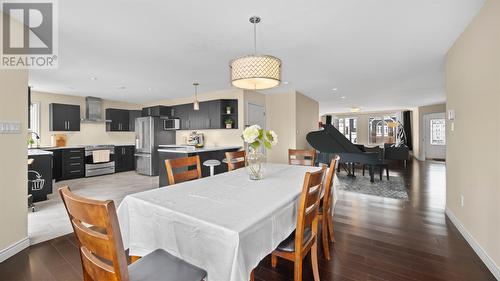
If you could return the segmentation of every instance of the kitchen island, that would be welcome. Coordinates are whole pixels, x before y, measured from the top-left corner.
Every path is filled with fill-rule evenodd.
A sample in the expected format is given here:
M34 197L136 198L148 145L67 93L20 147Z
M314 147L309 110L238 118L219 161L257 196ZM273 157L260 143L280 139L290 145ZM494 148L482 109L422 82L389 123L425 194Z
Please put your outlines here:
M215 167L215 174L227 172L227 164L222 163L222 161L225 157L225 152L231 152L240 150L242 146L205 146L201 148L195 148L194 146L160 145L158 150L159 156L159 187L167 186L168 182L165 164L165 159L170 159L181 158L199 155L202 169L202 177L210 176L210 168L202 165L204 161L213 159L221 161L221 164L221 165ZM194 169L195 167L190 168Z
M28 194L32 195L33 202L43 201L47 200L47 195L52 193L53 191L52 181L53 177L52 172L52 162L53 154L51 151L47 151L38 149L28 149L28 159L31 159L31 164L28 164L28 180L27 182Z

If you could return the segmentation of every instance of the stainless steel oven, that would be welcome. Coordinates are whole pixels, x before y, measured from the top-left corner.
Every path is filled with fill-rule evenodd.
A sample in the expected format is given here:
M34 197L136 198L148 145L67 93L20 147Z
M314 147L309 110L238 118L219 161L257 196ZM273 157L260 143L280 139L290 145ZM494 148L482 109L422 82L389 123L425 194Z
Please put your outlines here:
M88 177L115 173L115 162L114 145L93 145L91 146L85 146L85 176ZM101 151L105 150L109 151L109 158L105 159L94 159L94 151Z

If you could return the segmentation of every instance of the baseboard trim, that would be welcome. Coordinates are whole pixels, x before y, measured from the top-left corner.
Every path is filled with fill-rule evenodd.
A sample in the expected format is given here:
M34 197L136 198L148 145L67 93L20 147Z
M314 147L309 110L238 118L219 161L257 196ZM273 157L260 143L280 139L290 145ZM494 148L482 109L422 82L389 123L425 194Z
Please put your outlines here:
M0 250L0 263L15 255L16 254L30 246L29 238L27 237L9 246L4 249Z
M446 215L459 231L464 238L473 249L497 280L500 280L500 269L493 260L487 253L473 237L466 229L457 217L453 213L450 209L446 208L445 211Z

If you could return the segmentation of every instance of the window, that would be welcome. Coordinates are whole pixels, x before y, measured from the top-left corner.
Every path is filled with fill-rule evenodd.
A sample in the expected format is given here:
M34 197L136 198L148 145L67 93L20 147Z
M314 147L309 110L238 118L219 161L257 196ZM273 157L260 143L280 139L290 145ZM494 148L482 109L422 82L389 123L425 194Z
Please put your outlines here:
M445 139L445 119L431 119L430 122L430 144L433 145L444 145L446 144Z
M338 130L348 139L353 143L357 143L357 118L345 117L343 117L336 120L335 124Z
M396 143L397 130L397 126L389 126L394 122L398 121L397 115L395 113L390 115L380 116L369 117L369 143L373 144L392 143Z
M33 132L37 133L40 137L40 102L32 102L30 106L30 131Z

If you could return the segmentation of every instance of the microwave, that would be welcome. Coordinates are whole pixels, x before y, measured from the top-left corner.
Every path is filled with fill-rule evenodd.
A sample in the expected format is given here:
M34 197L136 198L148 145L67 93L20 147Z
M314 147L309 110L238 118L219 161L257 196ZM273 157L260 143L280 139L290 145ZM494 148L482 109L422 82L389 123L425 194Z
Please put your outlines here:
M176 118L172 119L165 119L163 120L164 126L164 130L179 130L180 128L180 119Z

